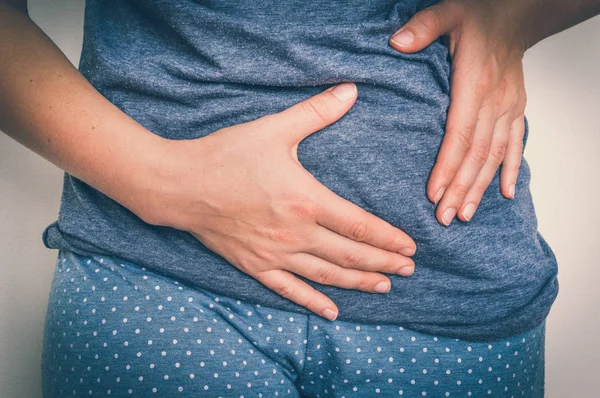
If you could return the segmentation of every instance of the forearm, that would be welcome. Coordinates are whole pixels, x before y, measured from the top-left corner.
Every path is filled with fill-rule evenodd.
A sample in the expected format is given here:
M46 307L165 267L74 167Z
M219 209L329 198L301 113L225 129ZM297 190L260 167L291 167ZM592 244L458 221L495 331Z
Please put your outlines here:
M13 138L63 170L87 183L133 211L143 212L143 205L138 202L149 194L149 183L154 179L166 140L150 132L107 100L85 79L56 46L23 12L0 1L0 129Z
M524 12L521 14L525 17L522 23L527 48L531 47L540 41L546 38L578 24L588 19L600 14L600 0L509 0L514 3L519 7L524 7Z

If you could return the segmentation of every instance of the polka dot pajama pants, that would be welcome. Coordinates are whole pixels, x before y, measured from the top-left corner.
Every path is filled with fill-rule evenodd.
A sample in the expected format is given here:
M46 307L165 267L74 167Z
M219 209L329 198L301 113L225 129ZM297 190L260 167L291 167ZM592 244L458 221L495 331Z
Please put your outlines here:
M173 279L120 259L97 255L88 257L60 249L58 255L46 317L42 361L43 391L46 398L82 396L151 397L410 397L544 397L544 357L545 321L534 329L503 340L481 343L425 334L394 325L361 324L336 320L332 322L315 315L307 315L269 308L218 295L206 290L187 286Z

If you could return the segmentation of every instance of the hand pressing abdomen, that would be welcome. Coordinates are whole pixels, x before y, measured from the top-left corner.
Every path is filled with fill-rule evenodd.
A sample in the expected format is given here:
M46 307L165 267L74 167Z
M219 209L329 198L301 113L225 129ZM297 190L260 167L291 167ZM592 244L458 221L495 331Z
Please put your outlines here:
M329 319L335 319L338 311L333 301L293 274L298 274L316 282L348 289L385 293L390 290L390 280L382 272L410 276L414 270L414 261L409 257L417 250L414 241L402 231L334 193L311 175L298 161L297 152L298 144L307 136L335 122L351 108L357 97L356 85L344 83L299 103L279 113L268 115L252 121L221 129L210 135L191 140L172 140L168 142L161 169L163 174L154 184L159 194L149 198L145 221L188 231L207 247L278 294Z

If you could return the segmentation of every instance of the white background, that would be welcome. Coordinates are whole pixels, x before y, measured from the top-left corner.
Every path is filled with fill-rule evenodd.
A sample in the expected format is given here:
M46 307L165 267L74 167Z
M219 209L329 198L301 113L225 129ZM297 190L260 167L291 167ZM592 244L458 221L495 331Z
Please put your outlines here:
M553 249L559 261L559 295L548 318L546 364L547 397L598 397L600 384L600 316L600 265L598 261L600 213L600 18L596 18L539 43L526 54L525 62L528 99L527 114L530 124L530 135L525 155L532 172L531 189L539 221L539 230ZM45 226L57 218L62 184L62 171L6 136L0 133L0 396L4 398L41 397L40 362L43 324L56 251L46 249L41 242L41 234ZM74 64L78 63L82 38L83 0L30 0L30 15L67 55Z

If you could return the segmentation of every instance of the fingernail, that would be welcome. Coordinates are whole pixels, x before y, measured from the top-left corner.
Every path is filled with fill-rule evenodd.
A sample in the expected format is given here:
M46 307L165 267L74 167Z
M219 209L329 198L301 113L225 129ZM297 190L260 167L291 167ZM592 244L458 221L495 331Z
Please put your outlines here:
M447 226L450 224L456 213L456 209L452 207L445 210L442 216L442 223Z
M375 285L374 290L375 292L380 293L388 293L391 288L391 286L389 282L382 281Z
M402 248L399 253L405 256L411 256L415 254L415 249L411 248Z
M515 184L511 184L509 187L509 194L511 198L514 198L515 192Z
M345 102L350 100L355 97L356 90L356 86L351 83L343 83L338 85L333 88L332 92L340 101Z
M442 197L445 191L446 187L443 187L439 189L434 199L434 203L438 203Z
M398 45L403 47L411 45L414 41L414 34L411 32L407 30L402 30L393 36L392 35L391 41Z
M322 311L322 315L326 318L332 321L336 319L337 317L337 313L329 308L327 308Z
M476 209L476 205L473 203L471 202L464 206L462 213L463 217L468 221L471 219Z
M400 275L405 276L409 276L413 274L414 272L415 267L413 266L407 266L402 268L396 272Z

